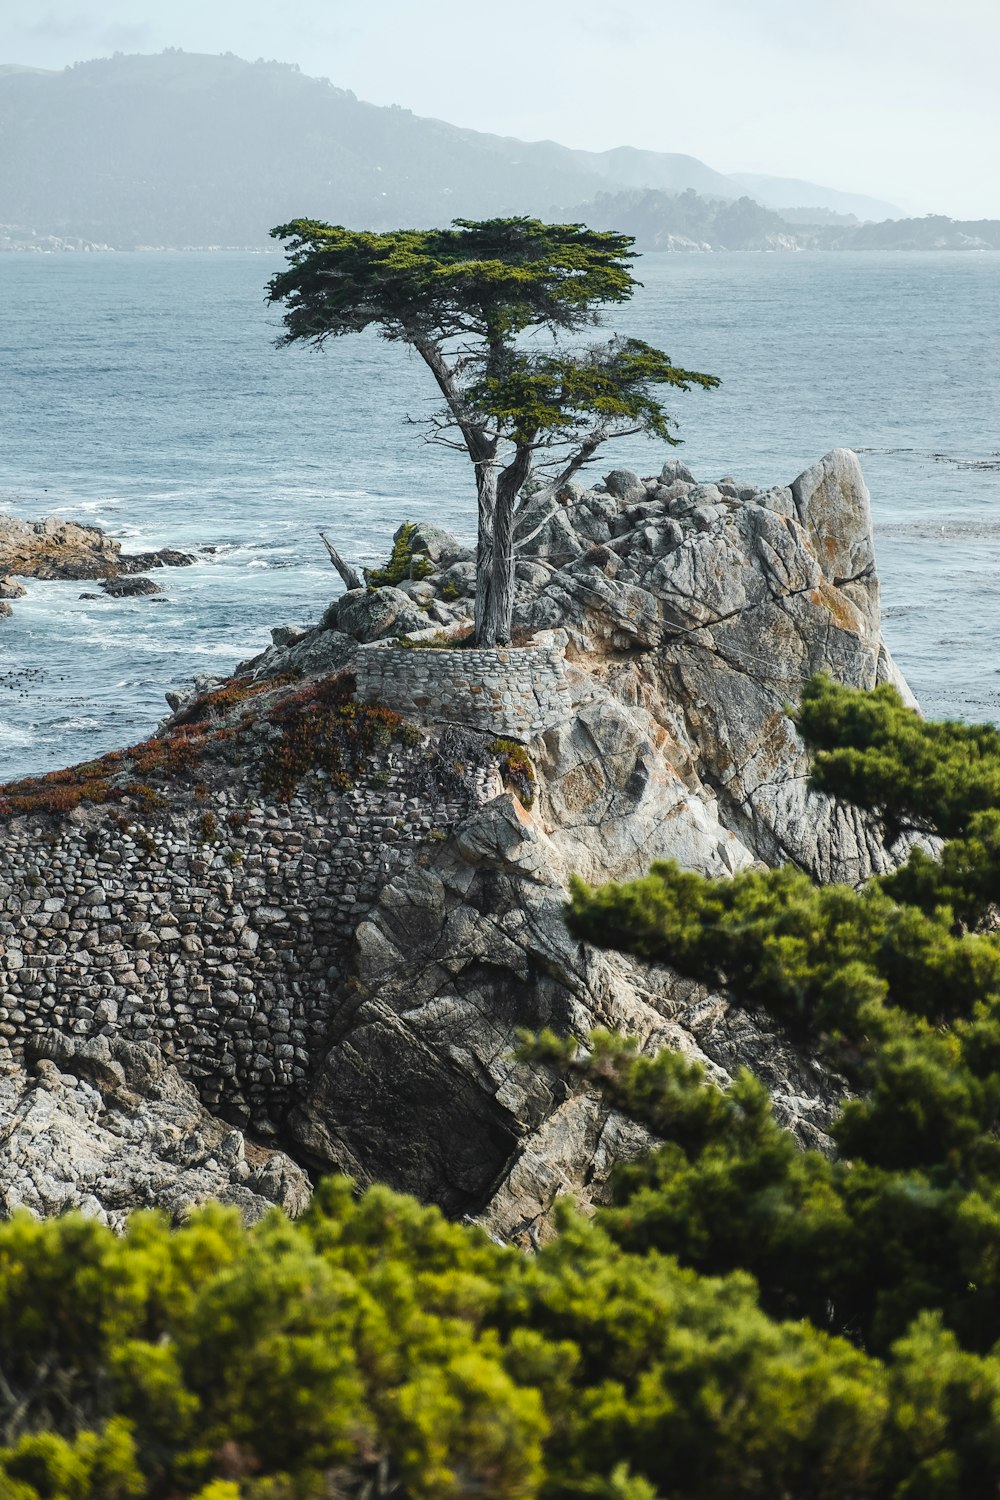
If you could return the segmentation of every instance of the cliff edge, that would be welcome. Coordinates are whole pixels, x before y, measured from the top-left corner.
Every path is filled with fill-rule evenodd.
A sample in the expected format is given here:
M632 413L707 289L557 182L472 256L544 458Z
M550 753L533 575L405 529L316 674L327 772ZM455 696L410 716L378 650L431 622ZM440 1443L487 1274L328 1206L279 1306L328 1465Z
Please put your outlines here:
M664 857L711 875L792 860L821 880L861 881L901 857L864 815L808 791L806 755L786 711L809 676L822 670L855 687L900 680L883 643L868 493L855 455L838 449L786 487L762 491L729 479L703 485L674 460L654 480L615 470L601 486L538 491L519 515L518 646L487 653L462 645L475 568L456 540L428 526L406 534L423 576L341 597L314 631L276 630L276 645L225 682L202 683L151 741L70 771L0 789L3 1088L2 1190L42 1212L79 1202L113 1221L135 1178L61 1170L58 1191L46 1188L47 1149L16 1112L61 1069L58 1038L114 1052L118 1093L88 1092L89 1130L156 1131L155 1113L129 1079L137 1045L177 1080L164 1091L190 1090L181 1131L208 1142L202 1176L181 1183L166 1155L141 1194L173 1210L221 1190L294 1205L304 1196L297 1170L343 1170L414 1192L513 1240L544 1238L555 1197L601 1198L614 1162L642 1147L639 1133L593 1097L574 1095L512 1055L517 1031L547 1026L581 1036L601 1024L704 1058L716 1078L747 1064L768 1084L781 1116L803 1141L820 1145L839 1086L771 1024L673 973L573 942L561 921L567 876L626 879Z

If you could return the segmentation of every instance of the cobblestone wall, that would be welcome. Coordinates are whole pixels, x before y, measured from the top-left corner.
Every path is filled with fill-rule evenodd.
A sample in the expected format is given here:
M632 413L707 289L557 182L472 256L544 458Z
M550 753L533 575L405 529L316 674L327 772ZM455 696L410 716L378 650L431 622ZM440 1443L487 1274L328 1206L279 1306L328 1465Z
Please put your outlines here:
M573 705L566 678L562 648L544 646L498 649L406 649L376 645L360 649L356 666L357 696L361 702L381 703L427 722L445 722L465 725L516 739L527 739L571 715Z
M494 759L485 751L463 780L443 787L428 777L425 750L396 747L385 751L355 788L341 793L313 774L289 804L247 802L245 792L221 792L174 815L164 827L126 826L104 807L58 819L18 819L0 824L0 1058L18 1056L28 1035L48 1027L83 1036L112 1033L135 1040L153 1040L197 1084L204 1101L237 1122L266 1126L292 1099L319 1053L328 1024L331 995L343 977L343 956L353 931L392 871L500 789Z

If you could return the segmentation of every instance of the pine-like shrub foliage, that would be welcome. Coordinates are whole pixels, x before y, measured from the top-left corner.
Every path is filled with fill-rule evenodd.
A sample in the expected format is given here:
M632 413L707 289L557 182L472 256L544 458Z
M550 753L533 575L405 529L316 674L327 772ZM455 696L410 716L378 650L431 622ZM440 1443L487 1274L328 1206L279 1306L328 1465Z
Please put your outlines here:
M405 580L421 580L433 572L433 565L426 554L414 552L413 539L417 532L415 523L407 522L402 525L394 539L390 557L382 568L364 569L366 586L370 589L386 586L395 587Z
M963 1437L946 1456L928 1457L915 1478L892 1495L1000 1494L1000 948L994 903L1000 899L1000 734L990 727L925 722L887 685L865 694L816 678L795 717L814 754L813 787L867 808L890 836L906 832L945 837L932 851L917 845L902 868L861 888L818 886L792 867L711 881L661 862L642 880L594 889L576 881L566 918L576 935L669 964L780 1020L846 1080L848 1098L833 1126L837 1157L799 1149L775 1121L763 1085L742 1073L725 1094L705 1086L701 1069L670 1053L648 1060L621 1038L598 1036L587 1053L547 1037L534 1050L600 1088L665 1142L644 1160L618 1174L616 1207L601 1218L603 1229L632 1254L665 1253L706 1275L750 1270L771 1316L803 1318L886 1360L891 1389L906 1361L921 1357L930 1405L921 1419L936 1432L957 1395L955 1372L976 1370L977 1400L961 1395Z

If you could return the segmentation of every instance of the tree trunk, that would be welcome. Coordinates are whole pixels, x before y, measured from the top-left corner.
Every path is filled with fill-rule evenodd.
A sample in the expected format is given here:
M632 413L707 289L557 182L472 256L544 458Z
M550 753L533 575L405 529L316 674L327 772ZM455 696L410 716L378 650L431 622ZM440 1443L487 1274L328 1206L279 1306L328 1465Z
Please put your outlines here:
M495 614L493 600L493 571L495 552L495 524L497 500L497 470L494 462L477 465L478 517L475 607L475 640L478 645L494 645L492 622Z
M510 644L511 635L514 591L513 503L499 501L496 509L486 595L481 622L479 617L477 584L477 643L486 646L501 646Z
M514 523L517 497L530 472L532 452L531 446L521 444L517 447L513 458L495 481L496 490L494 503L488 566L477 566L476 642L485 646L509 645L511 639L514 592ZM480 606L480 592L484 595Z
M508 645L511 638L514 586L514 517L517 497L530 472L534 443L519 439L511 461L498 473L499 438L470 417L463 401L462 393L440 347L428 338L414 338L413 344L434 375L475 467L478 503L478 525L475 608L475 642L482 646Z
M478 503L478 524L475 607L475 639L478 644L496 644L498 625L497 607L494 601L494 534L497 503L498 477L496 458L498 443L497 437L470 418L463 401L461 391L441 349L432 339L414 337L413 345L432 372L463 439L464 444L475 469ZM507 610L506 631L509 639L511 600L502 607Z

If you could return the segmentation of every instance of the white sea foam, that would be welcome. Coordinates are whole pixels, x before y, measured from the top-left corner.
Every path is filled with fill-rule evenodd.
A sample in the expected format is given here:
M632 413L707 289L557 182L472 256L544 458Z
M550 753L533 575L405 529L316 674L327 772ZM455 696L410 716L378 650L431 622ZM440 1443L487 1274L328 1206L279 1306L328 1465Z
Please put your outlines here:
M36 740L36 730L34 726L30 727L12 724L0 720L0 744L11 746L30 746Z

